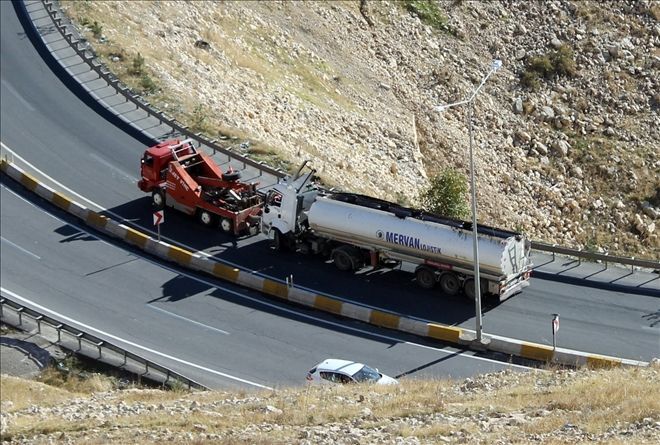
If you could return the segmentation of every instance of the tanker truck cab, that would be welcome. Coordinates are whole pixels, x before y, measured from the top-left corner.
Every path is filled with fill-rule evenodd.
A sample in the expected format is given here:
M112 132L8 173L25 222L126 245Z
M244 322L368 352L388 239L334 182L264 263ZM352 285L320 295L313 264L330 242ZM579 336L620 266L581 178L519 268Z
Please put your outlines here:
M311 169L305 174L301 174L308 161L305 161L294 176L287 177L279 183L270 188L266 194L264 209L261 220L261 230L271 241L271 246L276 250L286 247L294 249L299 235L306 230L307 212L318 194L318 190L312 180L315 170Z

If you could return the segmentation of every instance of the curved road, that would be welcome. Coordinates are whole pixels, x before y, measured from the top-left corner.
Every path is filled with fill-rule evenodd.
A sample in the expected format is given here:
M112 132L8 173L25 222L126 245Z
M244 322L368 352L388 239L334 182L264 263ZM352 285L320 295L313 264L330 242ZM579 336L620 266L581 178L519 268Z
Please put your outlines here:
M410 377L463 377L511 366L448 348L444 349L425 344L409 336L402 336L363 324L341 321L329 316L269 301L256 293L160 265L134 251L126 250L85 231L66 215L41 200L29 202L34 197L4 177L0 187L1 261L2 291L8 298L30 300L29 306L39 305L91 325L99 331L91 333L177 371L210 387L251 386L286 386L303 384L306 370L328 356L363 359L391 375L406 374ZM122 338L128 342L113 341L104 332ZM174 361L156 352L177 356L181 361ZM139 348L127 342L139 344L145 348Z
M25 35L10 4L3 2L0 6L2 14L1 84L2 118L0 137L3 143L46 175L59 181L59 187L90 207L103 208L149 231L151 222L149 201L136 187L140 155L144 149L143 145L97 115L65 87L39 56ZM551 277L535 278L525 292L484 313L485 332L551 345L550 314L559 312L562 318L559 346L634 359L648 360L660 354L660 301L657 280L646 290L590 287ZM446 298L433 291L423 291L413 286L408 275L396 272L351 276L341 273L318 259L276 254L268 250L262 237L235 240L196 225L183 216L169 211L162 234L196 250L203 250L220 258L277 278L293 275L296 283L365 304L440 322L474 328L474 308L459 298Z

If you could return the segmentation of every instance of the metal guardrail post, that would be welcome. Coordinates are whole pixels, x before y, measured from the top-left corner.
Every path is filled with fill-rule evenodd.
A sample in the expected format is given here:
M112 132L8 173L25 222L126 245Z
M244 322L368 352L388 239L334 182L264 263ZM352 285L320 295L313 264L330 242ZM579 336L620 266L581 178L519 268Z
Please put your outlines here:
M126 366L127 362L127 352L125 349L123 355L124 360L122 365L123 366L121 367Z
M38 315L40 316L35 317L35 319L37 323L37 330L38 334L41 334L41 320L43 319L43 315Z
M76 334L76 336L78 340L78 351L82 350L81 342L83 337L84 333L80 332L81 333Z
M145 360L145 373L146 375L149 371L149 361Z
M56 326L53 327L57 330L58 339L58 343L62 342L61 341L61 330L63 326L63 324L59 324Z
M24 309L25 308L21 307L16 310L17 314L18 312L19 322L19 326L22 326L22 313Z
M95 343L96 346L98 350L99 355L99 359L102 358L102 349L101 351L102 346L106 343L103 341L98 342L100 343Z
M0 298L0 318L2 318L4 314L3 315L3 311L4 305L6 300L4 298Z

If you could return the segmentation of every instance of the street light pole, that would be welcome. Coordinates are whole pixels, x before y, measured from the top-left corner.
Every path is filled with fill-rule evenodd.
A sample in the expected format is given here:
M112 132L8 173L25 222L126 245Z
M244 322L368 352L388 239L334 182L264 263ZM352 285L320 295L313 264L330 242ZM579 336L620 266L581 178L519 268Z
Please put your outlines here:
M483 79L480 84L473 92L468 99L458 102L435 107L436 111L442 111L455 106L467 104L468 131L469 133L469 154L472 216L473 248L474 272L474 288L476 321L476 343L483 344L483 330L482 321L480 276L479 263L478 240L477 214L476 193L476 186L474 162L473 147L473 115L474 99L489 77L499 69L502 64L500 60L494 60L490 70Z

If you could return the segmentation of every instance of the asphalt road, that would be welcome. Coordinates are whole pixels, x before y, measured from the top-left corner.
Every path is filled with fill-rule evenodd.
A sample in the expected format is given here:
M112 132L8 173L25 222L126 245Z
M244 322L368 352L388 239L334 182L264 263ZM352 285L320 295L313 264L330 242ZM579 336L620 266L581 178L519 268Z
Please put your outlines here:
M59 182L58 188L66 190L78 200L92 207L98 206L146 230L151 230L151 211L148 200L135 186L139 170L139 158L145 146L103 119L71 92L52 72L25 37L10 5L3 3L0 7L2 12L1 85L2 124L0 130L1 141L31 164ZM483 326L487 332L551 345L550 319L552 313L560 313L562 322L558 340L559 346L591 352L647 360L660 355L660 304L657 280L643 289L569 280L561 276L548 274L531 280L531 286L521 294L495 307L486 307ZM293 275L295 283L350 300L422 318L470 328L474 326L474 307L459 297L449 298L434 291L423 291L414 286L408 275L397 271L353 276L341 273L319 259L289 254L277 254L268 250L262 237L235 240L218 232L200 227L188 218L169 211L162 231L164 236L197 250L203 250L222 259L277 278Z
M258 294L233 286L163 266L140 254L86 232L66 215L41 200L29 202L35 198L3 176L0 192L0 223L2 228L0 258L3 295L13 299L19 296L32 302L26 306L39 305L94 327L99 331L91 333L215 388L302 385L307 370L327 356L363 360L393 376L407 374L408 378L431 377L463 377L513 366L477 357L449 348L442 349L415 338L329 316L267 299ZM113 340L108 334L122 338L127 342ZM176 356L179 360L166 359L163 354Z

